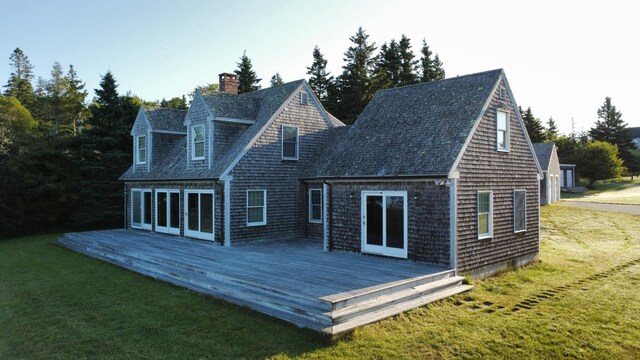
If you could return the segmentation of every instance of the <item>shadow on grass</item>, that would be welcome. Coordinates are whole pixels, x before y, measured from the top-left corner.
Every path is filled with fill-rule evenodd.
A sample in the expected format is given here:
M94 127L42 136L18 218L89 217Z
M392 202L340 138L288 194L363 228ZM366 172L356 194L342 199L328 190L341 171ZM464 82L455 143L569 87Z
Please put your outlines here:
M0 358L45 358L53 354L65 358L92 357L125 358L262 358L276 355L295 356L329 346L333 343L330 338L316 332L299 328L278 319L129 271L115 266L50 244L58 236L48 235L0 241L0 310L0 322L12 325L0 327Z

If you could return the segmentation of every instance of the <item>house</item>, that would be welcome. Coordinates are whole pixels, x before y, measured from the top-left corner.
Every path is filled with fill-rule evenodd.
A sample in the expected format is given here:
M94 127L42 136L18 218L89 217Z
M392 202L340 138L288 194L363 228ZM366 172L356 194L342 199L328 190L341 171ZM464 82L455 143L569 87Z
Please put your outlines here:
M632 140L636 146L636 147L640 148L640 127L631 127L633 128L629 128Z
M573 191L576 187L575 176L575 172L576 164L560 164L560 175L561 189L564 191Z
M265 239L308 237L317 239L327 251L350 251L428 263L479 276L533 261L539 253L539 181L543 175L503 70L496 70L377 92L352 127L345 126L323 108L304 79L244 94L237 94L237 81L234 74L221 73L219 93L210 95L196 94L187 113L141 107L131 133L134 141L134 163L121 177L125 185L126 227L212 241L226 246Z
M540 188L540 205L546 205L560 200L561 187L560 180L560 166L557 152L557 148L554 143L534 143L533 146L544 177L541 181Z

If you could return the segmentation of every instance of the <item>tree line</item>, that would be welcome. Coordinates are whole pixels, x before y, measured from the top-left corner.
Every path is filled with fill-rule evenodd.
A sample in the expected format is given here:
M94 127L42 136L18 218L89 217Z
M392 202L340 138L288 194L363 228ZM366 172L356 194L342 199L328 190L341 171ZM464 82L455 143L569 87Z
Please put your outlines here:
M561 163L576 164L576 171L578 176L589 180L591 186L595 181L619 177L625 174L633 177L640 174L640 154L632 140L628 125L623 121L621 112L612 104L611 98L606 97L604 103L597 110L597 120L594 126L586 132L576 132L572 122L572 132L568 135L559 135L555 120L550 116L546 128L540 120L534 116L530 107L525 110L519 107L528 135L533 143L546 142L554 142L558 149L558 156Z

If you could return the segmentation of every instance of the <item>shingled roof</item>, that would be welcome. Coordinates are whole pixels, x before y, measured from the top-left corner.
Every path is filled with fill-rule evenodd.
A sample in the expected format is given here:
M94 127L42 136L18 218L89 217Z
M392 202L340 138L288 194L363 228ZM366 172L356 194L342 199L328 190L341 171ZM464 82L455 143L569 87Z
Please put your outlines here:
M554 143L534 143L533 146L535 152L539 163L543 171L547 171L548 170L552 154L553 153Z
M281 85L238 95L218 94L203 96L207 105L215 107L211 110L216 116L255 120L256 122L248 127L239 137L227 152L217 161L213 165L211 169L196 169L187 167L186 152L186 137L179 140L167 154L164 158L153 161L151 171L140 171L134 172L132 166L121 176L119 180L174 180L197 179L218 179L224 172L242 153L256 135L260 132L275 113L296 90L303 85L304 80L299 80ZM237 111L232 110L232 103L247 107ZM216 109L226 109L221 112L213 111Z
M402 87L377 92L356 121L343 136L337 136L335 141L329 148L305 173L305 178L344 177L417 176L444 176L448 175L491 94L492 90L503 74L502 69Z
M186 133L186 129L183 123L187 112L186 110L182 110L159 108L144 106L143 110L151 128L151 131L163 131L182 132Z

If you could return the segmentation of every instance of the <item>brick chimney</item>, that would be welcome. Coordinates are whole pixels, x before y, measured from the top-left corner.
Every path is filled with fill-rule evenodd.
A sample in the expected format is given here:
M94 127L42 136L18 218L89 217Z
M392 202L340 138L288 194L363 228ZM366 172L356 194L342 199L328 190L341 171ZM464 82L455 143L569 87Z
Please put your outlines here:
M233 73L220 73L219 76L219 92L221 93L238 94L238 88L237 75Z

